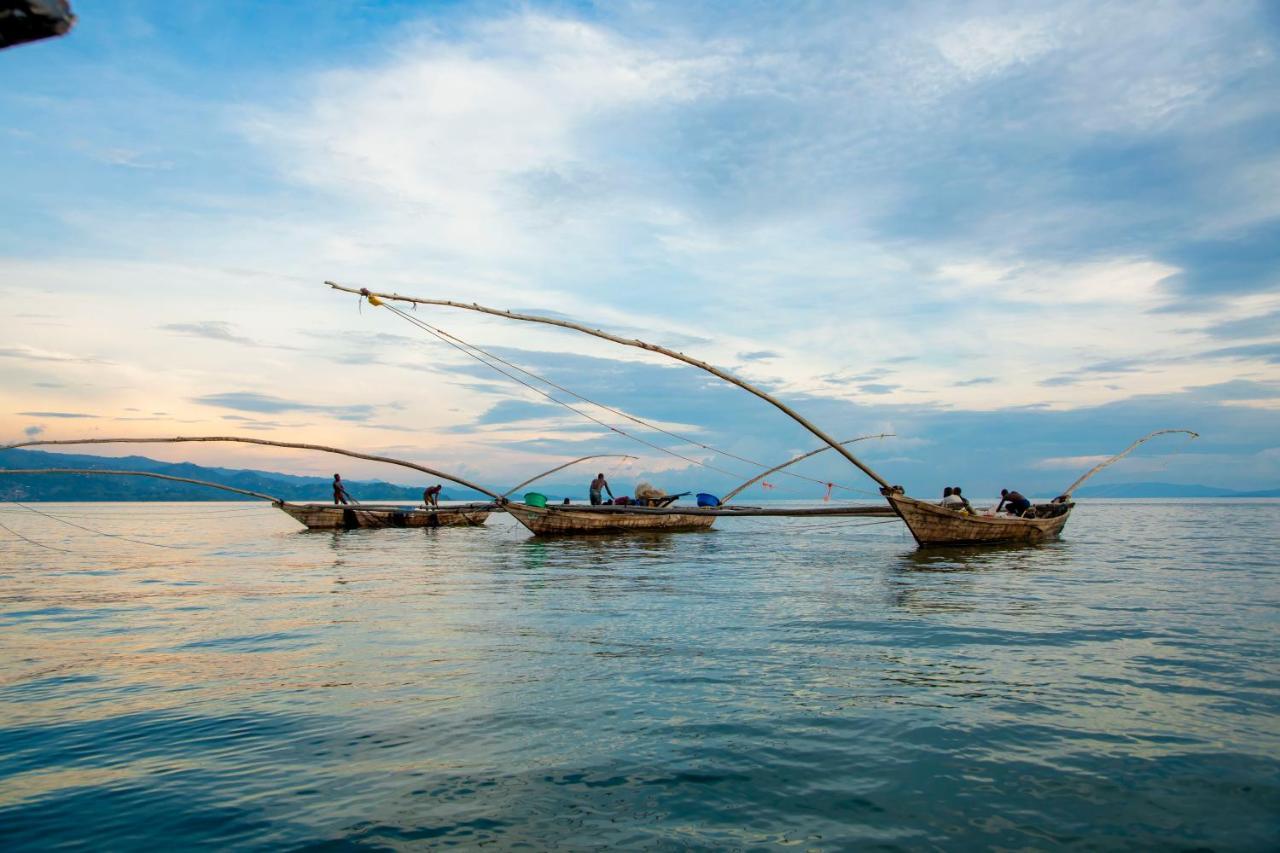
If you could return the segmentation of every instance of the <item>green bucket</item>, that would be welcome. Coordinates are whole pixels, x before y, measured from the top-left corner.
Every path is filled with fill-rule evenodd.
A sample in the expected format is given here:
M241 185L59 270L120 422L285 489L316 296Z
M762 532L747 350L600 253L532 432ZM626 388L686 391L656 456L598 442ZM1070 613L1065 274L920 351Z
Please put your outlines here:
M524 503L530 506L541 508L547 507L547 497L543 494L535 492L529 492L524 495Z

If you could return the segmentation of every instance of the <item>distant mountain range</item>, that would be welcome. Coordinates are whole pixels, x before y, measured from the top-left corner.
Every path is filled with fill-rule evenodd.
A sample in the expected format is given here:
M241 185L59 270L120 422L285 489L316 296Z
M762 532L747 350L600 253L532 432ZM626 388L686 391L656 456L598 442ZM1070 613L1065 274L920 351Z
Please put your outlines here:
M190 463L171 463L139 456L109 457L16 449L0 451L0 469L61 468L136 470L209 481L295 501L327 501L331 499L331 479L252 470L201 466ZM0 500L63 501L214 501L245 500L239 495L205 487L150 478L83 475L0 475ZM1229 498L1280 497L1280 489L1242 491L1210 486L1145 482L1090 486L1077 492L1079 498ZM378 480L366 481L345 481L350 493L360 500L421 501L421 487L397 485ZM530 487L557 502L566 495L580 501L585 495L585 481L580 485L541 483ZM487 497L465 487L446 485L442 500L483 500ZM424 486L430 478L423 474Z
M1142 482L1138 483L1122 483L1094 486L1083 488L1076 493L1076 497L1087 498L1236 498L1280 497L1280 489L1242 491L1196 484L1176 484L1153 482Z
M109 457L15 449L0 451L0 469L65 468L137 470L208 481L296 501L328 501L332 499L331 478L298 476L272 472L202 466L189 463L171 463L139 456ZM61 501L234 501L248 498L212 488L151 478L89 475L0 475L0 500ZM387 500L420 502L423 486L409 487L378 481L345 481L348 490L354 497L367 501ZM486 496L463 487L447 486L440 498L447 500L485 500ZM429 479L424 473L424 487Z

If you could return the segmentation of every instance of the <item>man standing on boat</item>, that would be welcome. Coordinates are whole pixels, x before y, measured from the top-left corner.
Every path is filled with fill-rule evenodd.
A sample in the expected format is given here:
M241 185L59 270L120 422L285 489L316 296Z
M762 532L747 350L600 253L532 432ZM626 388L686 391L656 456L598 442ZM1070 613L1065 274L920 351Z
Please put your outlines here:
M333 502L336 504L349 504L351 501L350 496L347 492L339 474L335 473L333 479Z
M423 493L423 500L424 506L437 509L439 508L439 496L442 490L442 484L436 484L425 489Z
M602 491L608 493L611 501L614 497L603 473L598 473L597 477L591 482L589 490L590 503L594 506L602 504Z

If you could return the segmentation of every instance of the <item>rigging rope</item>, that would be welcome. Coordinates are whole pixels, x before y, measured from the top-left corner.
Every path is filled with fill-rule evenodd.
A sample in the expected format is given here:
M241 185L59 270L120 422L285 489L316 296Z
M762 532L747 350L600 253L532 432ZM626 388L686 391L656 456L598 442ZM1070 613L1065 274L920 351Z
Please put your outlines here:
M68 549L59 548L41 543L31 539L13 530L0 522L0 528L20 539L38 547L44 548L48 550L56 551L64 553L77 553Z
M639 438L589 415L535 387L484 359L491 359L584 402L690 445L762 468L771 466L712 446L648 422L628 413L589 398L481 348L409 314L398 307L379 300L379 304L403 319L496 371L558 404L614 432L685 461L731 476L740 475L701 461L687 457ZM829 489L833 486L848 491L870 495L875 493L783 470L782 475L818 484Z
M384 302L383 305L436 338L545 398L613 432L694 465L699 465L721 473L736 477L741 475L683 455L634 435L609 424L604 421L561 400L515 375L488 361L477 352L498 360L496 356L492 356L479 348L464 342L456 343L448 338L444 333ZM528 373L542 381L541 377Z
M10 501L15 505L28 511L51 519L63 524L96 534L134 543L155 547L171 549L179 549L174 546L134 539L118 534L109 533L78 524L41 511L16 501Z

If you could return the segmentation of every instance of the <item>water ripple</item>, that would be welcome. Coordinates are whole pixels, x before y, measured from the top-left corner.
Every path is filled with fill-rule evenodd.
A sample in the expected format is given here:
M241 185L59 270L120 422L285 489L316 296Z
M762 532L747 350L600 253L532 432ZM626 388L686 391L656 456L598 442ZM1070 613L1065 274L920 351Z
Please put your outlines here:
M244 507L191 535L192 505L107 507L95 525L192 548L164 556L13 516L24 535L74 550L62 555L7 542L0 587L0 845L9 850L67 846L354 850L494 846L504 849L1046 849L1274 849L1280 836L1280 670L1276 667L1280 602L1279 502L1245 503L1084 503L1063 541L1039 547L917 551L895 527L811 529L787 520L729 520L706 534L534 541L500 516L485 528L300 534L280 512Z

